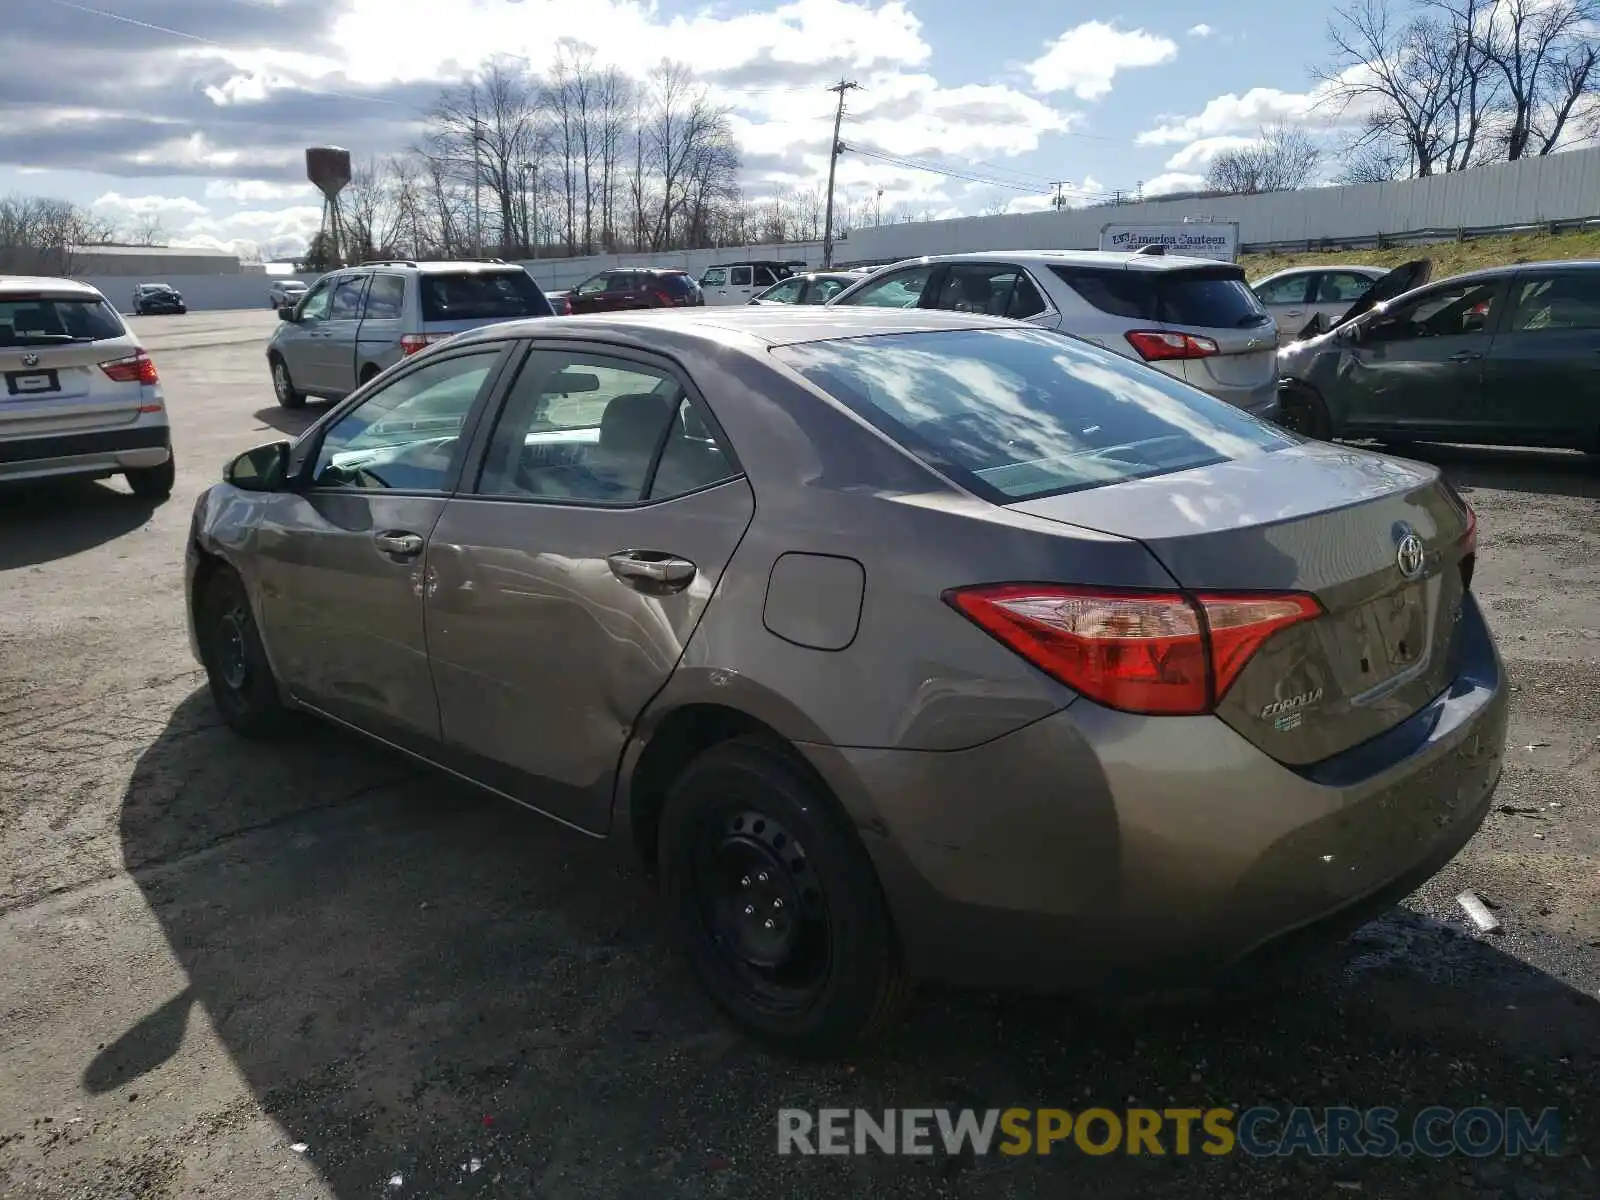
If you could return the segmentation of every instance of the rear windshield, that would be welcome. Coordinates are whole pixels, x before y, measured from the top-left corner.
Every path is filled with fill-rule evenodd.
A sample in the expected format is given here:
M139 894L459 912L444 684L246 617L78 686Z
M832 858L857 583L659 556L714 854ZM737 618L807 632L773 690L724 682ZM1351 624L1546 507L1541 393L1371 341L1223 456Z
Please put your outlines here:
M553 310L541 289L524 269L502 271L423 274L419 280L423 321L427 322L465 320L501 320L552 315Z
M656 282L660 283L668 292L682 295L691 294L698 289L699 285L686 273L664 273L656 278Z
M0 298L0 346L29 346L114 339L125 336L125 329L118 314L104 300L96 298L73 299L13 297Z
M1295 445L1295 436L1160 373L1053 331L986 329L924 332L825 341L774 348L775 357L890 436L930 466L992 502L1007 503L1204 466Z
M1100 270L1052 265L1051 270L1092 306L1112 315L1158 323L1226 329L1247 328L1266 323L1270 319L1238 270L1226 267L1193 271Z

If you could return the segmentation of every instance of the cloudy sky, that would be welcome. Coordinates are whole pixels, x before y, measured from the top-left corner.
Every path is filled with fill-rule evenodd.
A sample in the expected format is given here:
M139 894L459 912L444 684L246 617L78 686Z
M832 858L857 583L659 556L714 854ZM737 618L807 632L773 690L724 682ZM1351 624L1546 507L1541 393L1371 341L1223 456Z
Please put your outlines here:
M686 61L733 111L751 193L823 181L833 98L822 89L844 73L866 89L851 95L843 138L888 155L938 162L970 179L941 178L853 154L841 160L840 187L859 203L883 189L886 210L898 201L939 214L1047 207L1054 180L1086 198L1141 186L1147 195L1195 185L1211 156L1276 119L1307 116L1310 65L1324 56L1324 7L1237 0L1214 11L1166 0L1130 0L1117 6L1040 0L218 0L28 0L29 20L6 28L7 68L0 76L0 192L47 194L80 202L119 222L154 213L173 242L228 244L239 238L279 253L296 250L319 221L315 194L303 181L303 147L330 142L363 154L400 149L416 139L423 109L492 51L522 55L543 66L558 38L573 37L594 46L599 58L640 74L665 56Z

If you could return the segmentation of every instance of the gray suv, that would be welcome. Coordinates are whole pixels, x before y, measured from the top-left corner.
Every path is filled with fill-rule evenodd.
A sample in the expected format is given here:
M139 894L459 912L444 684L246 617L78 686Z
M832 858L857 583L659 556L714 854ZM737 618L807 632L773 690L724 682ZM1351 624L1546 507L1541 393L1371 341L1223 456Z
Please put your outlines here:
M321 278L293 303L278 309L282 323L269 342L266 352L277 401L283 408L301 408L310 396L334 400L351 393L391 365L424 348L464 330L512 319L554 315L545 293L523 267L502 262L382 260L336 271Z

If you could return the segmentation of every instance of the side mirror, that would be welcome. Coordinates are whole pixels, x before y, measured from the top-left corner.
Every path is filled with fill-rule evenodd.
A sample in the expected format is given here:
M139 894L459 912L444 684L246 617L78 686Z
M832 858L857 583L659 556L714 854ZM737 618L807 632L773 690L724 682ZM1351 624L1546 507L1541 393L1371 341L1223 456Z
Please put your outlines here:
M295 307L292 303L283 305L278 308L278 316L281 321L287 321L292 322L294 318Z
M223 478L225 482L243 491L258 492L271 492L287 490L289 479L289 461L292 442L279 441L252 448L237 456L224 467Z

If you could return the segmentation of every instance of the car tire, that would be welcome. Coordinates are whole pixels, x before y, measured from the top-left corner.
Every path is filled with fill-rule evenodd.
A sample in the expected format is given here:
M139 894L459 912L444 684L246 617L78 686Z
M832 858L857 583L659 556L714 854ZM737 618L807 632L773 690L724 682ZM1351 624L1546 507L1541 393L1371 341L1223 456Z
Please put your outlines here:
M368 364L362 370L358 378L358 386L364 386L370 382L380 374L381 369L374 364Z
M1296 384L1283 387L1280 392L1280 424L1291 431L1316 440L1329 440L1333 435L1331 418L1326 405L1322 398L1310 387Z
M155 466L130 469L124 472L125 479L135 497L148 500L165 500L170 496L175 484L175 459L170 453L165 462Z
M201 657L215 705L229 727L243 736L254 738L270 736L280 731L290 716L265 653L242 579L230 567L216 567L205 580L197 601L196 628Z
M306 394L297 390L294 385L287 366L281 357L274 355L270 360L275 396L280 407L291 410L303 408L307 399Z
M782 749L759 740L739 739L716 745L693 760L671 786L663 807L659 841L662 884L671 917L692 970L711 997L737 1024L779 1049L808 1056L831 1056L870 1039L896 1021L910 997L910 985L875 871L858 836L807 772Z
M181 304L177 309L177 315L187 315L187 307Z

